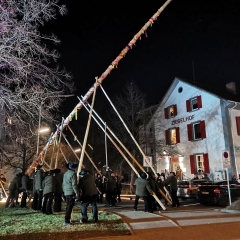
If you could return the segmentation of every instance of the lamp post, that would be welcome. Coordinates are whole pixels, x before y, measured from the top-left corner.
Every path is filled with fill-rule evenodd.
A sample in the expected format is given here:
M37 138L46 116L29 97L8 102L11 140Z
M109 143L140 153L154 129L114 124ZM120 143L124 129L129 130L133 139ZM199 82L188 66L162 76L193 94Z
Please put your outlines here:
M39 127L37 137L37 156L39 152L39 147L40 137L40 133L43 133L51 131L50 130L50 128L44 128L40 129ZM38 118L41 119L41 118L42 117ZM40 121L39 122L40 124Z

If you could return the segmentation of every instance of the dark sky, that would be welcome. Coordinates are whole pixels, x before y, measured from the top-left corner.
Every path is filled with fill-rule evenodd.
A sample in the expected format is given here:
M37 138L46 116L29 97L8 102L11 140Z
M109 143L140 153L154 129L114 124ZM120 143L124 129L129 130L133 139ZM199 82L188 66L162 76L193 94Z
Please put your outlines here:
M193 62L196 81L211 84L227 83L233 81L240 83L240 0L173 0L147 32L149 38L143 37L136 45L120 62L118 67L103 82L103 86L111 96L118 94L127 81L134 81L147 97L148 105L155 104L159 102L175 77L193 80ZM46 25L46 29L56 34L62 42L58 49L61 55L59 63L72 73L76 85L77 95L85 95L94 82L96 76L100 76L133 37L165 1L147 0L140 1L134 0L109 1L91 0L61 0L61 4L65 2L69 11L67 15L50 22ZM68 100L68 108L64 110L69 113L77 103L77 101Z

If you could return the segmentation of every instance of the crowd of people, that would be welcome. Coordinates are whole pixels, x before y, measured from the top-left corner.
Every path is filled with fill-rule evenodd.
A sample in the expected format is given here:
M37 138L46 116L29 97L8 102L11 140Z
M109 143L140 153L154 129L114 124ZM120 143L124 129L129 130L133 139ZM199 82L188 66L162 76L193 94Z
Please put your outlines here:
M37 165L34 172L31 177L27 174L18 173L11 182L8 188L9 192L5 207L9 207L18 206L22 208L27 208L27 200L33 209L47 215L62 211L62 201L66 201L66 207L64 225L67 226L72 224L71 217L75 202L81 201L81 211L82 217L80 221L82 223L89 221L98 222L98 210L97 203L103 203L104 199L107 207L112 207L116 206L116 201L121 202L122 180L113 172L106 168L106 175L97 174L94 176L86 169L82 169L77 177L77 171L78 163L71 162L66 165L67 171L63 174L60 169L56 169L45 172L42 169L42 165ZM167 189L171 191L172 207L179 207L179 202L177 196L177 177L173 171L169 174L163 173L155 175L150 172L141 172L140 177L136 178L135 184L136 188L136 195L134 203L134 210L137 210L138 202L141 197L144 200L145 212L152 212L160 208L155 198L155 194L158 199L162 198L161 192L166 194ZM92 219L88 220L87 209L90 204L92 208ZM19 204L19 195L21 192L21 200ZM169 203L165 198L165 206Z

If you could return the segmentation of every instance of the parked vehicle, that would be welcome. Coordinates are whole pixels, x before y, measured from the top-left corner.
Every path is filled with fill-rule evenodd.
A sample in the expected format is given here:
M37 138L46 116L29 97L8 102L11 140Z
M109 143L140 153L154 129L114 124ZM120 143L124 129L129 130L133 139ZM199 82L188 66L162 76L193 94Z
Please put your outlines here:
M203 180L205 179L199 180L195 180L191 179L193 180L184 180L178 181L178 188L177 195L178 197L183 199L183 200L187 198L195 198L197 197L198 187L201 183L208 181L209 180Z
M227 206L229 203L228 186L227 181L217 181L219 182L214 182L210 183L210 182L203 183L199 186L197 195L197 199L199 203L206 204L214 204L222 206ZM234 200L239 197L240 197L240 184L236 181L229 181L230 189L231 199Z

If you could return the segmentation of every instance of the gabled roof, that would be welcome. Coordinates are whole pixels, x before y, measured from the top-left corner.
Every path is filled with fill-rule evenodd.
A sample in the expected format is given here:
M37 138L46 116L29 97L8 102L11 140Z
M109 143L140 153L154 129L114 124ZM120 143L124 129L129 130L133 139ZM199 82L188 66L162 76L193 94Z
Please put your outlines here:
M168 90L164 96L161 102L164 103L166 102L169 96L176 86L180 81L199 89L203 90L219 98L226 99L224 100L229 100L233 101L240 102L240 95L236 95L228 91L227 92L226 85L224 84L218 83L217 85L212 83L209 83L208 85L204 83L195 82L179 78L175 77L175 78L172 83ZM238 94L240 93L238 92L237 92Z

